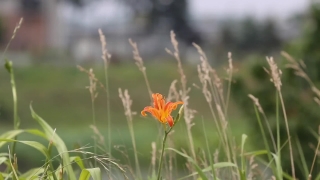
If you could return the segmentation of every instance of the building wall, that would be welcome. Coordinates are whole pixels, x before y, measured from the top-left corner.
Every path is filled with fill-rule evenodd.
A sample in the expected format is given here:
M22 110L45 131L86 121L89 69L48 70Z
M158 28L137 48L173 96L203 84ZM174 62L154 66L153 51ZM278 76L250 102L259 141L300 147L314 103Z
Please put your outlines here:
M10 46L10 50L23 51L29 51L37 53L43 50L47 46L46 39L46 22L45 17L41 11L35 13L23 11L21 7L21 1L15 0L2 0L0 6L0 15L3 20L4 27L5 31L4 35L4 39L2 47L6 45L10 40L12 38L13 32L21 17L24 19L20 29L16 34L15 39L11 42ZM4 11L1 10L4 9Z

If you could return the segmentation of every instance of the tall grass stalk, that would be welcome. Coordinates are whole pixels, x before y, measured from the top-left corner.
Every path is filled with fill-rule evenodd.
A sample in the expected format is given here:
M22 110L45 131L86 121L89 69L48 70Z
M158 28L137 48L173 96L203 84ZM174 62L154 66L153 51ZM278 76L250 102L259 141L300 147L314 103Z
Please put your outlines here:
M288 138L289 149L291 166L292 176L294 180L296 179L295 172L294 162L293 155L293 151L292 147L291 140L290 132L288 122L286 111L283 98L281 91L281 85L282 87L281 79L280 77L282 73L280 69L279 69L277 65L274 61L272 57L270 58L267 57L267 61L269 65L270 69L270 73L269 73L271 77L271 81L274 83L277 93L278 96L276 97L279 97L282 109L282 113L283 113L286 130ZM276 122L279 123L279 121ZM277 118L279 118L278 116Z
M130 134L133 147L135 161L136 171L138 178L138 179L142 180L142 178L139 161L137 148L136 146L134 130L133 125L133 114L134 114L131 109L132 103L132 101L128 92L128 90L125 90L124 93L120 87L119 90L119 96L122 101L124 109L127 122L129 129Z
M129 39L129 43L130 43L133 49L133 57L136 62L135 63L140 71L142 72L147 88L149 95L151 102L152 100L152 92L150 84L147 77L146 71L146 67L144 65L142 57L140 55L138 48L137 43L132 41L132 39Z
M294 137L296 144L297 150L299 154L300 158L300 162L296 164L299 166L297 167L301 167L300 168L303 173L305 179L308 179L309 174L310 174L307 164L302 148L300 141L297 137L295 139Z
M230 51L228 54L228 64L229 66L227 70L228 78L227 94L225 105L224 113L226 116L227 117L229 102L230 98L231 86L233 75L233 69L232 58L232 54Z
M259 112L264 116L264 117L266 121L266 118L263 110L260 104L258 99L252 95L250 94L249 93L249 98L252 99L252 100L254 104L254 108L257 120L260 128L260 132L261 132L264 144L267 151L267 156L270 163L271 168L278 178L279 179L281 179L281 175L279 175L274 167L271 163L273 160L271 152L272 154L272 152L268 142L266 134L264 130L262 122L260 117ZM273 135L272 135L270 127L268 125L269 132L271 137L273 141L274 149L276 151L275 143L273 139ZM267 121L266 122L267 124Z
M112 151L111 146L112 148L111 130L111 119L110 102L110 98L109 81L108 70L111 56L107 50L107 46L106 39L101 29L99 29L99 32L102 49L102 57L104 65L105 81L105 87L107 99L107 112L108 136L108 152L111 158L112 156Z
M89 86L85 87L89 90L91 100L91 104L92 118L92 122L94 127L97 127L96 123L95 106L95 99L96 99L98 95L97 90L97 82L99 82L97 78L96 79L94 72L93 74L93 69L91 68L88 70L85 69L80 66L77 66L80 71L84 72L88 75L89 81ZM97 154L97 147L98 145L97 140L97 139L94 135L94 154ZM94 161L94 165L96 168L97 164L97 162L95 159ZM100 84L101 86L101 83Z
M162 143L162 149L161 151L159 163L157 176L157 180L160 180L161 178L161 174L163 161L163 157L165 149L165 146L167 138L171 131L180 120L180 119L182 116L182 114L184 110L184 105L182 105L179 110L178 114L177 115L174 119L174 123L172 127L170 127L167 131L167 126L165 125L163 125L164 129L164 135Z
M320 125L318 128L318 140L317 147L316 147L314 156L312 164L309 173L310 171L308 178L310 180L311 180L312 176L312 173L314 169L314 166L316 162L316 158L317 158L320 146ZM320 179L320 173L317 178L315 179Z
M10 79L12 92L13 98L13 109L14 123L13 125L15 130L19 129L20 123L20 121L18 115L18 106L17 93L16 89L14 73L13 66L11 61L5 60L5 67L9 73L10 75ZM23 19L22 17L17 25L16 25L12 35L11 38L7 44L3 53L1 59L3 59L11 43L15 37L17 32L20 28L23 21ZM15 154L16 142L13 142L12 148L11 150L12 156ZM17 135L13 138L16 140L17 139Z
M282 51L281 54L288 62L288 64L286 64L286 67L291 69L294 70L295 74L296 75L306 80L309 85L314 93L315 93L316 97L314 97L315 102L319 105L320 105L320 92L318 88L315 85L307 74L304 70L306 67L306 66L302 60L298 62L286 52ZM320 138L318 137L318 144L316 149L315 151L315 155L312 164L309 174L308 178L311 179L312 177L312 172L314 167L315 161L317 156L320 143ZM316 179L320 179L320 173L317 178L316 176ZM320 132L320 125L319 127L319 132L318 136L319 136Z
M228 127L227 116L226 111L228 102L225 102L223 92L223 85L221 79L218 75L215 69L211 67L206 56L201 47L194 43L193 44L197 50L200 56L201 63L198 67L198 76L200 81L202 85L202 92L207 102L212 116L215 123L219 138L221 140L223 151L226 155L229 162L236 162L235 151L234 153L232 148L236 146L232 140L232 132L229 126ZM230 52L228 56L229 60L229 67L227 71L229 77L228 82L229 80L228 86L227 99L229 102L229 98L231 86L233 68L232 63L231 54Z
M209 145L208 138L204 122L203 118L202 117L202 121L204 136L206 144L207 152L209 157L209 161L212 172L213 178L215 180L217 180L217 176L215 171L213 159L211 153L210 147Z
M180 79L181 89L180 93L184 106L184 117L186 125L187 131L187 135L189 143L189 148L193 159L196 159L196 156L191 128L195 124L192 122L194 117L194 112L193 110L189 108L189 98L188 94L190 90L191 89L187 87L187 81L186 76L183 69L179 53L178 44L178 42L175 37L176 36L174 32L172 30L170 33L171 42L173 46L174 50L173 52L168 49L166 49L167 53L171 55L176 59L178 68L178 72L180 75Z

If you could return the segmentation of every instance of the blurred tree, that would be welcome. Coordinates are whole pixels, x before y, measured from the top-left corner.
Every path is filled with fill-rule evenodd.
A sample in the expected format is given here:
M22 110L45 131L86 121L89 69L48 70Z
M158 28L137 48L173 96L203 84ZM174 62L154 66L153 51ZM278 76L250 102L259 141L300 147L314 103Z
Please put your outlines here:
M295 172L298 179L308 179L305 176L306 172L301 167L301 157L297 149L297 139L300 143L309 170L312 163L315 151L312 147L317 145L317 137L314 136L318 130L320 114L319 107L313 101L314 94L308 84L294 73L292 69L285 69L284 65L285 61L278 61L277 63L283 71L281 79L283 84L282 90L286 111L289 121L290 131L294 148ZM249 92L258 97L261 104L270 120L271 127L275 136L275 98L274 88L270 83L270 77L264 72L262 67L268 67L265 60L255 56L251 61L247 61L242 64L247 75L241 75L236 77L237 83L234 87L234 99L243 107L242 111L247 113L249 117L253 114L252 109L245 107L250 103L251 99L244 98L245 94ZM320 88L320 72L319 68L320 64L320 44L317 42L320 37L320 8L315 3L309 8L308 15L298 19L305 23L296 23L304 25L304 32L299 40L295 40L287 44L285 50L297 60L302 58L307 66L306 72L317 87ZM272 34L261 38L261 43L267 47L272 49L275 45L279 43L277 39L265 41L276 34L271 33L274 28L271 22L264 24L264 35L269 33ZM285 155L282 159L282 164L284 171L291 175L291 167L289 157ZM281 122L281 142L285 142L288 138L286 134L285 125ZM315 163L313 174L314 178L318 173L320 168L319 163ZM255 142L258 146L262 137L255 131ZM287 145L282 149L282 154L290 154ZM257 123L254 126L259 127Z
M198 34L190 24L187 10L188 8L188 0L133 0L129 1L126 1L135 12L139 15L146 16L148 20L147 21L147 33L153 33L160 28L166 26L170 29L174 30L178 38L186 42L186 44L191 45L192 42L199 44L202 42L200 35Z
M227 20L221 24L220 33L220 40L218 46L226 50L234 52L239 55L240 54L245 57L253 53L258 54L264 54L272 52L276 50L280 50L283 44L283 42L279 35L279 31L278 31L276 22L272 19L267 19L263 21L259 22L251 17L247 17L241 21L237 21Z
M223 48L224 49L228 49L228 51L233 51L237 43L237 38L235 37L235 33L233 31L234 29L232 23L230 23L227 21L222 24L220 31L220 35L219 46Z
M253 51L258 49L261 45L261 35L258 23L251 17L247 17L241 22L241 26L239 34L238 46L240 50L249 51Z
M260 33L261 35L261 48L264 54L274 50L278 50L281 46L282 45L282 41L279 36L278 33L277 26L274 20L272 19L268 19L262 24Z
M304 34L302 37L302 44L300 54L301 58L304 59L306 64L308 68L308 72L310 72L312 77L311 78L319 82L320 78L320 71L318 67L320 67L320 45L319 41L320 37L320 9L319 4L313 4L315 5L311 6L309 15L307 21L306 20L307 23ZM300 47L295 47L298 48Z

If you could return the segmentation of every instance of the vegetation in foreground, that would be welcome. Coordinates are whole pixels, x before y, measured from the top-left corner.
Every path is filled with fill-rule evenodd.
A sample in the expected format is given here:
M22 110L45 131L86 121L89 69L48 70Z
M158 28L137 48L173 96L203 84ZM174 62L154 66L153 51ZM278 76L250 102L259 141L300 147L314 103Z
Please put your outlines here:
M133 164L121 162L114 158L112 151L116 144L112 141L111 128L111 116L109 89L109 62L110 56L107 51L105 38L100 30L103 59L105 70L105 81L103 82L97 79L92 69L87 70L82 67L78 68L89 76L89 84L88 89L91 97L92 117L92 129L94 133L94 143L90 146L82 146L75 148L68 148L63 140L56 132L39 114L34 111L32 102L30 106L30 111L33 118L41 128L37 129L20 129L20 120L18 114L18 95L15 82L13 65L10 61L6 61L5 67L10 75L13 103L13 129L4 133L0 136L0 147L4 147L9 144L6 153L1 153L0 163L4 168L0 175L0 179L88 179L117 178L134 179L259 179L297 179L296 172L299 167L303 173L301 178L308 179L320 179L320 173L315 169L319 146L319 133L310 131L318 142L314 147L314 157L311 163L307 163L298 141L292 138L282 91L281 71L271 56L267 58L268 67L266 71L269 75L271 80L270 86L274 86L276 103L274 107L276 114L276 133L272 134L269 122L263 108L256 97L250 93L247 97L251 99L254 108L265 148L262 150L248 151L246 147L248 137L245 133L240 137L235 137L234 132L229 123L230 112L229 107L232 82L234 70L230 53L228 67L226 71L226 81L210 66L205 54L199 46L194 44L199 53L201 62L197 67L199 83L194 85L201 91L206 102L211 116L211 122L210 131L214 131L218 139L218 143L212 143L211 139L216 137L208 136L207 129L204 124L205 119L195 122L195 112L190 103L190 87L180 59L178 44L175 38L175 34L171 31L171 38L174 49L166 51L175 58L177 62L180 79L173 81L169 88L169 93L165 100L159 94L155 94L155 89L150 85L143 61L139 54L137 46L134 42L130 41L133 47L134 58L139 69L142 73L147 87L148 96L153 103L153 107L148 107L149 102L145 103L146 108L141 112L143 116L145 111L149 112L164 125L159 124L159 133L164 137L161 145L157 137L151 144L152 147L150 173L145 173L140 166L136 133L133 119L135 114L132 110L132 100L128 90L119 89L119 97L122 102L129 129L129 133L132 140ZM44 161L42 166L30 169L25 172L20 172L18 165L19 155L16 154L16 148L20 143L30 147L39 152L38 156L43 157ZM108 129L106 136L102 136L96 119L95 108L98 86L106 92ZM303 64L296 61L287 54L283 53L288 62L288 66L300 76L308 81L315 95L315 102L320 105L320 93L304 71ZM195 123L203 125L202 141L206 144L199 150L195 145L193 127ZM183 140L187 142L187 147L183 149L177 146L174 138L181 130L176 128L178 124L183 124L186 135ZM24 133L45 139L47 143L45 144L35 140L23 140ZM116 145L117 150L129 161L129 153ZM171 111L177 108L177 104L169 102L184 103L175 117ZM285 158L290 159L290 169L284 169L283 162ZM280 134L280 128L285 128L285 134ZM181 156L185 163L178 161ZM58 151L58 155L54 155L53 150ZM186 170L180 174L181 167ZM288 153L284 153L284 149L289 149ZM287 140L282 140L284 135Z

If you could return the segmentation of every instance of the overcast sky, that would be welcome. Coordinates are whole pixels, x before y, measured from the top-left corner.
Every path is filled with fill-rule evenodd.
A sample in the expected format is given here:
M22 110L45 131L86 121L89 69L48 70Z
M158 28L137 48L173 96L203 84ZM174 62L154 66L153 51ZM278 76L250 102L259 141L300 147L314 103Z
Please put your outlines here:
M309 5L311 0L190 0L190 8L192 17L197 18L207 16L219 16L217 17L226 16L238 17L240 16L253 15L258 18L262 18L270 16L273 17L286 18L298 12L303 12Z

